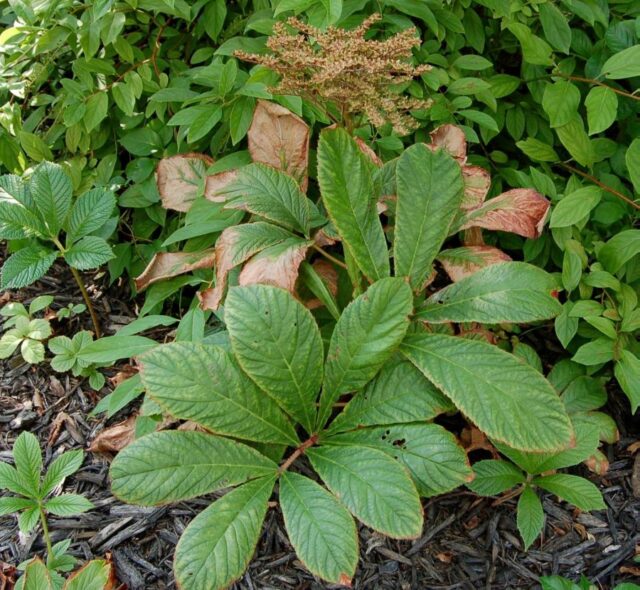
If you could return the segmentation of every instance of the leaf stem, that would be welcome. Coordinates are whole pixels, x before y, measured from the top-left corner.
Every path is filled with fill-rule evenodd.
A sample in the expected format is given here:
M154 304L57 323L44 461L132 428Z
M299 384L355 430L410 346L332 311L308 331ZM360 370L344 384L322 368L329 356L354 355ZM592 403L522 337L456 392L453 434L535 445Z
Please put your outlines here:
M312 247L319 253L326 258L344 269L348 269L347 268L346 264L341 261L330 254L324 250L319 246L313 243Z
M603 183L593 176L563 162L559 162L554 165L560 166L571 172L576 174L586 179L595 184L607 192L619 198L634 208L640 211L640 204L630 199L626 196L613 188Z
M635 100L640 101L640 96L621 90L597 80L589 78L579 76L575 76L566 74L555 73L551 76L557 76L573 81L582 82L599 86L610 89L615 93L622 96Z
M49 560L53 557L52 545L48 527L46 516L43 508L41 504L39 506L40 521L42 526L43 534L47 549L47 559Z
M311 447L317 442L318 438L318 434L313 434L309 439L301 444L279 467L278 472L280 474L284 473L295 461L299 457L304 454L307 449Z
M102 334L101 333L99 322L94 308L86 288L78 270L70 266L71 271L89 311L93 325L96 339L100 338Z

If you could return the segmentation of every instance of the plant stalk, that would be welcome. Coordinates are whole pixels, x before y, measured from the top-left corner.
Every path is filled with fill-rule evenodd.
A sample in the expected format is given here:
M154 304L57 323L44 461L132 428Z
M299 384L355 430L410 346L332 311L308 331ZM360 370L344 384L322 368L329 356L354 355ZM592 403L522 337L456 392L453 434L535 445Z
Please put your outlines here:
M313 434L309 439L301 444L281 465L278 470L278 473L281 474L285 472L295 461L299 457L305 453L305 451L316 443L318 439L318 434Z
M53 554L52 547L47 521L43 508L40 505L39 509L41 525L43 530L43 536L46 544L47 550L47 560L51 559Z
M89 311L92 321L94 328L96 340L102 336L101 332L99 322L94 308L86 288L81 277L79 272L74 267L70 267L71 271L76 282L79 288Z

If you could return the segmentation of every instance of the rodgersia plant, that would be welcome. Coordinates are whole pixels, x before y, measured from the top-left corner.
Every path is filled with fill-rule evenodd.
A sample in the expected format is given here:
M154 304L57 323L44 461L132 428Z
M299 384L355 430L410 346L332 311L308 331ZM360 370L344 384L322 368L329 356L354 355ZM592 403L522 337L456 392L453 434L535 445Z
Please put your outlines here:
M305 251L318 241L318 226L343 249L329 256L350 284L351 302L341 308L325 284L324 298L337 320L314 314L288 290L268 284L243 284L229 288L224 304L225 330L215 344L180 342L159 346L139 357L141 379L149 398L169 416L198 423L200 431L168 431L144 435L118 454L111 468L113 494L130 503L150 505L177 501L228 488L234 488L197 516L185 531L176 549L175 571L178 584L189 590L224 588L242 575L255 549L270 500L275 489L291 543L303 563L317 576L333 583L350 584L359 556L354 518L388 536L405 540L421 534L423 519L420 498L444 492L474 479L465 453L452 433L432 421L439 413L459 411L493 441L519 453L562 453L576 438L572 420L554 387L535 368L493 345L456 335L455 325L470 322L489 324L534 322L556 316L561 307L555 296L559 281L542 270L522 262L459 265L456 282L427 296L425 287L432 279L434 261L452 230L491 225L510 195L483 204L485 192L465 209L464 163L436 145L413 145L389 168L378 168L343 129L323 130L318 150L319 204L312 202L289 175L258 163L247 166L221 191L228 206L252 212L257 220L226 231L234 232L223 247L241 263L265 246L265 238L277 238L252 265L292 270L287 250ZM391 204L393 265L376 204L382 194L394 195ZM226 274L220 274L216 301L223 299ZM327 211L333 229L327 226L322 212Z

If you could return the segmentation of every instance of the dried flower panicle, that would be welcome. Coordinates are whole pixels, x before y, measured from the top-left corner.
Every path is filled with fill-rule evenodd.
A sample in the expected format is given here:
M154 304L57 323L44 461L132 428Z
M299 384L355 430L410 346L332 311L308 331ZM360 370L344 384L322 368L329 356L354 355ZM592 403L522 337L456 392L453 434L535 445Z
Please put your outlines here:
M333 27L323 31L292 17L285 23L277 22L267 43L272 54L260 55L237 51L236 56L244 60L264 65L281 75L281 80L273 93L297 95L316 101L331 101L340 108L345 119L355 114L365 114L373 125L379 127L389 122L397 133L406 134L417 127L417 122L409 115L409 110L429 108L431 101L413 98L398 93L397 85L411 80L430 69L428 65L413 66L410 62L412 48L421 44L413 27L382 41L366 40L365 36L370 27L382 17L374 13L355 29L349 30Z

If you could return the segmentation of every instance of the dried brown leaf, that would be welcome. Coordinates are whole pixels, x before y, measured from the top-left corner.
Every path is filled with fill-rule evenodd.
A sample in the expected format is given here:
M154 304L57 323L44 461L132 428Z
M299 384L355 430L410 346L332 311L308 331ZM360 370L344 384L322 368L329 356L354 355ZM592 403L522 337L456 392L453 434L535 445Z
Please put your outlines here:
M236 170L228 170L230 171L221 172L217 174L208 176L206 178L204 195L207 200L214 202L225 202L226 197L220 192L229 184L236 179L238 174Z
M481 206L484 202L491 185L491 177L488 171L478 166L468 165L462 166L462 172L464 187L463 199L460 207L464 210L474 209Z
M467 144L465 135L461 128L451 124L446 124L437 128L430 133L431 141L428 145L431 149L440 148L447 152L461 164L465 164L467 157Z
M510 256L497 248L490 246L467 246L458 250L464 250L469 254L464 259L445 256L439 257L440 262L452 281L456 282L468 276L489 265L512 260Z
M512 189L488 201L481 207L467 212L463 224L459 229L465 229L473 227L510 232L529 238L536 238L540 236L550 207L549 201L533 189Z
M207 250L195 252L180 252L172 253L164 252L155 254L141 275L135 278L136 291L141 292L153 283L199 269L208 268L213 268L215 257L215 253L214 249L207 249Z
M181 154L161 159L156 170L156 179L158 191L164 208L185 212L189 210L193 201L197 197L199 188L206 174L206 169L214 162L211 158L203 154L195 153Z
M302 191L306 193L308 182L309 136L309 127L302 119L281 105L263 100L258 100L251 125L248 132L248 148L254 162L266 164L283 171L294 177L300 185Z
M116 453L132 442L135 438L135 429L136 415L132 415L125 420L105 429L98 434L89 447L89 452L100 453Z
M286 241L279 245L268 248L252 258L243 268L239 277L239 284L243 286L257 283L271 285L282 288L294 293L300 264L305 259L307 251L312 243L296 239Z

